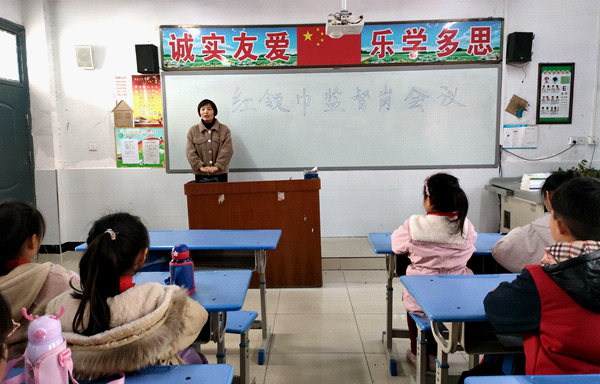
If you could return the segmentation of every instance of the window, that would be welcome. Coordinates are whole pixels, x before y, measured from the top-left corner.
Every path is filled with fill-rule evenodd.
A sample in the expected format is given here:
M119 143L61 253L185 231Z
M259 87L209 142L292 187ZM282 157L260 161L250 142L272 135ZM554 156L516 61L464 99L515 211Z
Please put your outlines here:
M17 35L7 31L0 29L0 52L2 52L2 58L0 61L0 78L16 81L20 81L19 70Z

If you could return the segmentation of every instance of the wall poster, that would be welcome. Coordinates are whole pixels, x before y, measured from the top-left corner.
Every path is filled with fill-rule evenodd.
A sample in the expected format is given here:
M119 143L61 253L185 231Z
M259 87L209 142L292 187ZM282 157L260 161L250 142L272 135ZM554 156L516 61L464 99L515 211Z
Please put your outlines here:
M115 128L115 140L117 167L148 167L165 168L165 153L164 128L149 128Z
M571 124L572 120L573 97L574 69L575 63L539 63L538 84L536 120L536 124Z
M134 117L134 125L137 127L163 127L162 102L160 75L132 75L132 89Z

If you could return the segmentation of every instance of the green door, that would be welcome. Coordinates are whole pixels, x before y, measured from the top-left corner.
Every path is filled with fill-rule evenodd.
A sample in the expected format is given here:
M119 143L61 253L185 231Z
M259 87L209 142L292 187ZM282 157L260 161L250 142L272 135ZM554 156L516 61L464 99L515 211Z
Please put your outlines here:
M23 27L0 18L0 49L2 59L0 65L0 202L16 199L35 204L33 148L30 119L30 100L26 65L25 32Z

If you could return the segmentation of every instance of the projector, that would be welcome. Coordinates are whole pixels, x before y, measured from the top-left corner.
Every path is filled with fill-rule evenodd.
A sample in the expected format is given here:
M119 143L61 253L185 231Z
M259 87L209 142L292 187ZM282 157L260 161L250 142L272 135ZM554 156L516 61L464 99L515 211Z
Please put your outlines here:
M332 38L339 38L345 35L351 35L360 34L364 25L363 15L356 18L352 18L351 13L345 10L343 10L338 13L333 14L329 14L326 26L326 34Z

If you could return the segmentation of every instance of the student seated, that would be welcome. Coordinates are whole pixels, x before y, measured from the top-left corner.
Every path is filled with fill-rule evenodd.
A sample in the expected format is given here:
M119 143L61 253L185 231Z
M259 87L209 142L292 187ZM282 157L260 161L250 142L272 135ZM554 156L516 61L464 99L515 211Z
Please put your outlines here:
M74 376L78 379L90 380L116 373L134 371L149 365L164 365L202 362L197 354L194 362L189 347L196 339L207 320L208 314L200 304L189 297L187 290L178 286L155 283L136 284L132 282L133 275L143 266L148 250L149 242L148 231L139 218L126 213L116 213L105 216L94 223L87 238L88 247L82 257L79 266L82 286L73 286L72 290L57 297L49 303L46 310L47 314L59 313L62 306L66 307L64 314L60 319L64 337L72 351L72 358L74 366Z
M487 317L499 336L521 334L523 338L527 375L600 373L600 331L600 250L600 181L594 178L575 178L561 185L552 196L552 209L550 219L551 234L557 243L551 247L544 259L545 264L528 265L514 281L501 284L483 300Z
M492 255L497 262L507 270L514 273L518 273L523 269L525 265L539 263L544 253L544 248L548 247L554 243L549 227L550 217L550 213L546 213L531 223L521 227L514 228L497 242L492 249ZM567 171L558 171L551 174L544 183L540 191L546 212L551 212L551 199L555 190L566 181L579 176L574 170Z
M48 301L65 291L70 290L70 282L79 285L79 276L75 272L67 270L62 266L48 262L41 264L32 262L39 252L40 246L45 233L45 222L43 216L35 207L20 201L11 201L0 204L0 290L9 305L12 318L21 325L6 341L8 348L8 360L15 359L23 355L28 342L27 331L30 321L24 318L20 308L26 307L28 313L43 314Z
M445 173L440 173L429 176L423 186L423 204L426 214L413 215L391 234L391 243L393 252L397 254L407 253L411 263L406 270L406 275L424 275L428 274L455 275L474 274L466 265L475 249L477 234L472 223L467 219L468 200L456 177ZM414 313L423 317L427 316L405 288L402 295L404 306L408 313L407 320L411 345L407 352L407 359L415 366L417 361L416 352L417 325L409 313ZM428 357L428 370L435 370L435 360L437 353L437 345L432 333L428 331L426 349Z

